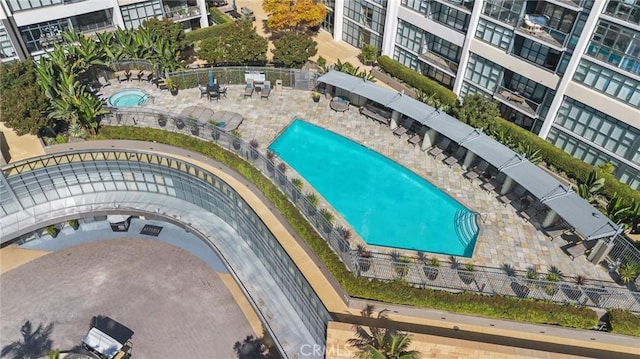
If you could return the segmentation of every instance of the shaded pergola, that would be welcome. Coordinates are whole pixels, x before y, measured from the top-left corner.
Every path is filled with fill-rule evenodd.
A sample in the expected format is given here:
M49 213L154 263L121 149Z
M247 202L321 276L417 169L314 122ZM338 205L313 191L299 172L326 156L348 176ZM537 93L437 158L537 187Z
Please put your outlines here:
M423 144L423 151L435 144L437 135L444 136L467 150L463 162L463 168L469 168L477 157L480 157L506 176L500 190L501 194L507 194L513 187L513 182L517 183L549 209L542 226L549 226L559 216L580 235L586 240L593 240L617 236L621 228L573 191L570 186L566 186L553 176L541 168L527 160L524 155L515 152L483 133L480 129L476 129L439 110L405 95L383 87L361 78L336 71L331 71L318 78L319 82L341 89L392 110L391 128L395 130L403 116L424 125Z

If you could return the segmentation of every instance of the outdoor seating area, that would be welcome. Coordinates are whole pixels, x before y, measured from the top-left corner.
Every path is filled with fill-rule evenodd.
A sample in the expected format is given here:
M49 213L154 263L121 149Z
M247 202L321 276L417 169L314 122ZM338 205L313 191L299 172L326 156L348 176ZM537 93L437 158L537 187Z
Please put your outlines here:
M388 126L391 118L391 113L387 110L382 109L369 103L364 104L366 105L361 106L359 112L363 115L377 122Z
M344 112L348 110L349 108L350 103L348 99L343 97L338 96L334 96L331 100L329 105L331 109L337 112Z

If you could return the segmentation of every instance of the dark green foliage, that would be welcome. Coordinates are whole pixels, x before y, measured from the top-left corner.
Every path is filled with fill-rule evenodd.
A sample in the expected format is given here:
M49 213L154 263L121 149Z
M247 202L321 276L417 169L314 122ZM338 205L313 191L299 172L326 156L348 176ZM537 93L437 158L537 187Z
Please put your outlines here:
M156 18L151 18L143 22L142 25L144 28L148 29L152 39L158 39L162 38L166 40L169 47L181 52L185 50L190 46L190 42L186 37L186 35L180 23L175 23L168 19L159 20Z
M457 116L459 120L466 123L475 128L481 127L482 128L490 128L495 119L501 116L498 107L495 102L492 101L488 98L480 94L473 94L465 97L463 104L457 111Z
M186 34L186 39L192 43L194 43L211 37L220 36L220 34L226 32L228 28L236 26L233 22L224 23L219 25L212 26L191 31Z
M232 24L221 31L215 36L210 36L200 42L200 47L197 55L202 59L213 64L244 65L261 65L266 64L267 40L256 33L252 23L247 21L242 21Z
M377 59L378 51L378 50L375 46L368 44L366 44L362 46L360 57L361 57L361 61L366 65L371 65L375 63Z
M15 130L20 135L29 133L36 134L41 127L46 126L49 122L45 114L42 114L48 109L48 101L42 88L37 84L37 80L34 62L30 58L22 62L16 61L5 64L0 64L0 112L2 121L6 124L6 126Z
M299 236L304 239L345 290L353 297L406 305L498 318L529 322L550 324L585 329L592 328L597 322L597 314L589 308L558 304L545 301L523 300L509 297L480 295L471 293L454 293L436 290L415 288L400 280L385 282L355 276L349 272L339 258L306 220L300 212L276 186L249 163L237 156L213 144L188 136L155 129L127 127L104 127L94 139L122 139L152 141L176 146L201 153L218 161L235 170L254 184L288 221Z
M634 336L640 336L640 316L634 314L626 310L616 309L612 309L607 312L609 317L610 330L612 333L619 334Z
M310 57L314 56L317 52L317 42L312 39L308 34L302 33L286 33L286 34L274 41L273 60L276 66L291 68L301 68L307 62Z
M225 14L217 8L215 7L211 7L210 10L210 14L211 18L215 23L219 25L227 23L232 23L233 21L229 16Z
M401 80L410 86L420 90L426 93L430 96L435 96L439 101L443 105L453 108L457 105L457 96L452 91L432 80L418 73L387 56L380 56L377 60L379 67L388 74Z

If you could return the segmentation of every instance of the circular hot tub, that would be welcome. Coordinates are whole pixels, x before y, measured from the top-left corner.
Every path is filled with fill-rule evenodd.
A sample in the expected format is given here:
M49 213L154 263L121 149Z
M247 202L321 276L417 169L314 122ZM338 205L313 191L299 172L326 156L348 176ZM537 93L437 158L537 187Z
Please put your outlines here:
M147 103L149 96L143 91L135 89L130 89L126 90L120 91L110 96L108 100L108 105L116 107L134 107L141 106Z

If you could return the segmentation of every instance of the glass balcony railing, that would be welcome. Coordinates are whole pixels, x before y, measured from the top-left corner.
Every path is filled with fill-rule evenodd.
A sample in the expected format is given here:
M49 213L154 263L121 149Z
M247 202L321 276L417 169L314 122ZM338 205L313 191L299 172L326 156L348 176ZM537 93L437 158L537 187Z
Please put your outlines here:
M172 8L165 12L165 17L174 21L180 21L190 19L194 17L197 17L201 15L199 7L195 6L190 6L192 7L188 7Z
M419 55L420 58L426 62L455 77L457 74L458 68L458 64L455 62L445 58L433 52L429 51L426 51Z
M548 16L536 15L527 15L519 20L517 28L528 35L547 44L549 46L561 51L566 50L566 44L570 35L568 34L548 26L549 20Z
M541 104L533 101L525 97L525 94L522 94L517 91L510 90L503 86L499 86L493 97L503 103L519 111L528 116L533 118L537 118L539 109Z

